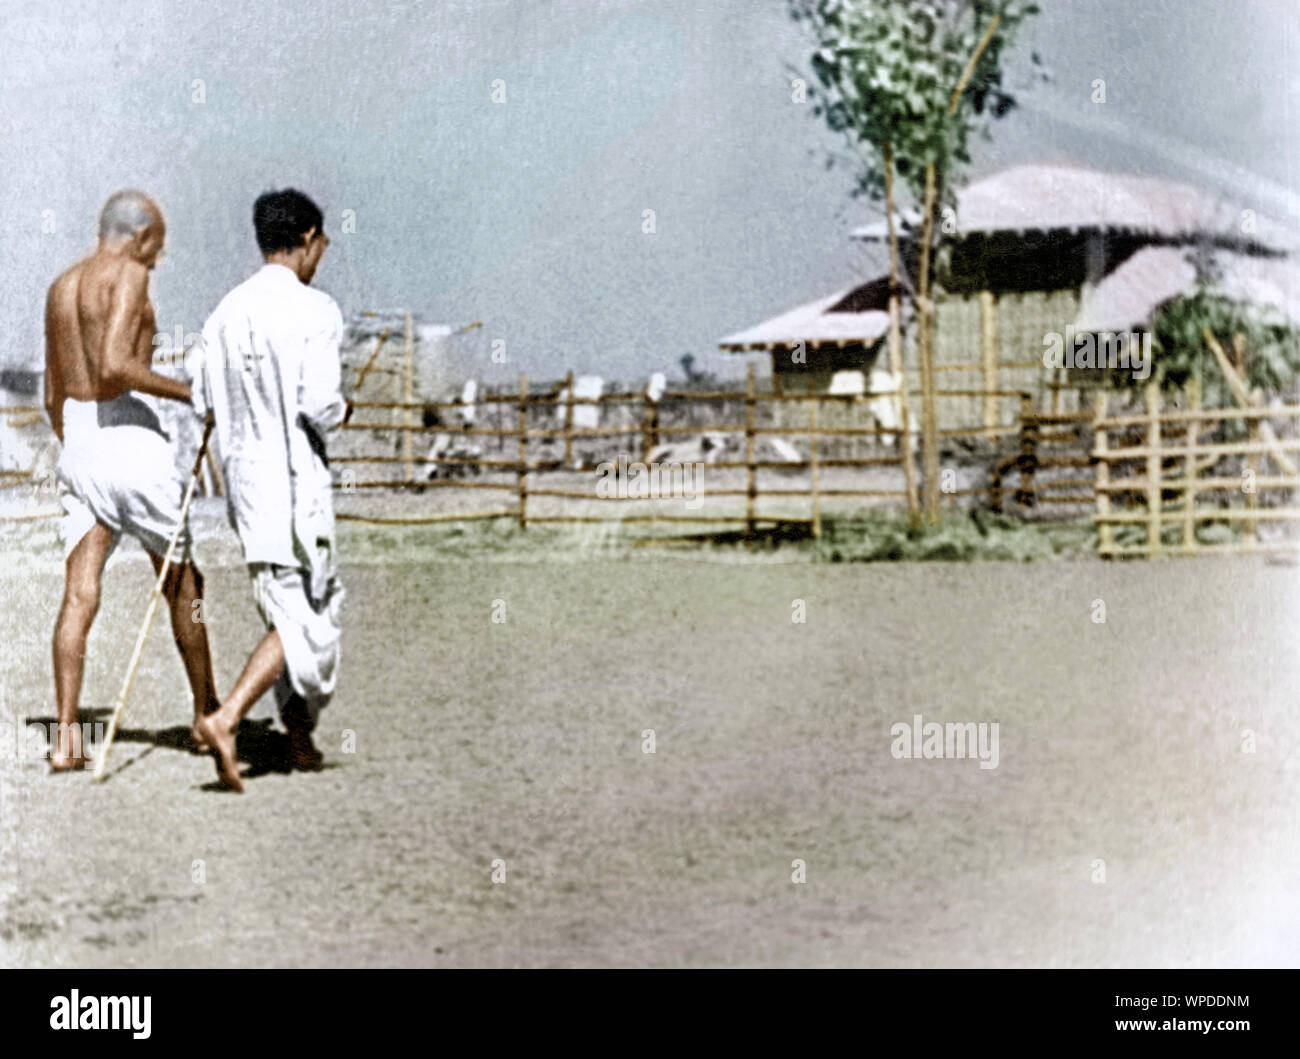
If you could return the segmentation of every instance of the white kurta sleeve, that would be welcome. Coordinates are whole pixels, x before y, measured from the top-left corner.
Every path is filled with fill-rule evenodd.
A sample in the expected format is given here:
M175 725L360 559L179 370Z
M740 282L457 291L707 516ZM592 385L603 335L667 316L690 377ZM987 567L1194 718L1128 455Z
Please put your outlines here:
M209 321L206 325L198 341L191 346L186 356L185 369L191 386L192 394L191 404L194 411L200 419L204 419L212 410L212 396L208 369L211 351L215 348L216 335L214 325Z
M321 435L341 423L345 413L345 404L341 391L340 347L343 330L342 316L337 304L330 300L328 308L322 315L321 326L309 336L300 365L298 388L299 412L316 432Z

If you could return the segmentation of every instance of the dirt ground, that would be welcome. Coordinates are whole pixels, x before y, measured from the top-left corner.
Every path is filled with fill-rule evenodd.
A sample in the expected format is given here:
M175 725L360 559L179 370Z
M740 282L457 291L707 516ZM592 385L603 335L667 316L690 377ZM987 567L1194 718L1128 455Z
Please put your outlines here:
M60 592L60 566L46 527L2 543L0 660L7 745L0 745L0 963L19 966L1216 966L1300 964L1300 662L1294 638L1300 571L1259 561L826 564L683 554L518 556L507 550L344 548L349 595L341 686L317 733L328 767L318 775L279 772L278 741L258 721L243 740L253 777L243 797L215 791L211 761L182 749L189 701L165 624L156 625L105 785L49 773L11 733L52 713L48 643ZM125 666L151 581L143 554L125 550L111 564L87 670L87 719L103 719ZM206 544L208 619L223 690L260 633L243 571L227 537ZM982 770L974 760L895 760L890 725L928 720L1000 723L999 767ZM805 601L806 623L792 622L794 600Z

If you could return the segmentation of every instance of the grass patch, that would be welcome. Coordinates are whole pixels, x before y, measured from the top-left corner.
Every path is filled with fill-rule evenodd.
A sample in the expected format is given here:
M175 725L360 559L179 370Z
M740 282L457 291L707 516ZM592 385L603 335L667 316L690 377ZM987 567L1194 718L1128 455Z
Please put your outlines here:
M904 514L865 510L851 516L825 520L821 539L812 539L804 525L790 524L761 527L758 537L748 538L740 531L683 535L679 527L611 522L576 526L538 525L523 529L511 520L386 527L340 523L340 554L349 562L387 562L395 559L449 561L474 558L517 562L651 559L668 555L714 556L720 559L760 562L977 561L1026 561L1093 556L1097 548L1096 530L1088 519L1047 525L1028 523L986 512L946 515L938 526L911 532Z
M1027 561L1095 555L1097 540L1096 528L1086 519L1048 525L1024 522L987 512L975 511L965 514L945 515L937 526L911 530L906 516L887 513L867 513L825 524L821 539L812 543L817 560L834 562L917 561Z

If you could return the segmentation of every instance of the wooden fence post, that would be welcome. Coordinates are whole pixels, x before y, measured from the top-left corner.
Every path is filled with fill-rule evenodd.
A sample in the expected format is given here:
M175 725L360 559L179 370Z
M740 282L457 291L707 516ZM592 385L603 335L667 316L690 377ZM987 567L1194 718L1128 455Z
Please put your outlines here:
M411 404L413 400L413 364L412 313L408 310L405 315L405 363L404 402L407 406L405 413L405 438L403 447L405 464L405 479L408 484L413 482L413 428Z
M1248 354L1244 334L1234 333L1232 342L1237 371L1245 387L1249 388L1248 375ZM1254 512L1258 509L1259 502L1257 481L1261 467L1260 453L1250 452L1247 456L1247 467L1252 473L1252 488L1246 495L1246 504L1249 511ZM1258 520L1252 516L1246 522L1244 533L1245 541L1248 548L1254 548L1258 541ZM1262 421L1254 416L1246 420L1248 427L1248 440L1252 445L1258 443L1261 433Z
M920 348L922 395L922 466L924 505L927 522L933 526L939 523L939 457L936 418L936 391L933 362L933 309L923 308L920 314L921 323Z
M983 426L987 429L992 429L1000 425L1000 400L996 393L999 389L997 358L997 324L996 303L993 293L987 289L979 293L981 346L984 394L983 399Z
M1108 432L1104 422L1107 412L1108 395L1105 390L1098 390L1094 395L1094 417L1093 422L1094 444L1094 456L1097 460L1096 471L1096 495L1100 554L1104 557L1110 557L1114 552L1113 527L1104 520L1110 516L1110 507L1108 447Z
M908 392L908 383L902 351L901 316L900 301L895 291L891 296L889 304L890 322L888 336L888 352L891 372L898 378L898 391L899 413L901 432L898 439L901 461L903 465L909 522L909 527L914 531L920 529L921 515L916 479L915 452L911 427L912 422Z
M812 512L812 531L814 539L820 539L822 532L819 487L819 444L817 399L809 399L810 472L811 478Z
M1148 511L1147 526L1147 552L1150 557L1160 556L1162 549L1161 533L1162 479L1160 405L1159 391L1156 383L1147 383L1144 392L1147 416L1146 446L1148 451L1146 459L1146 475L1147 479L1146 498Z
M918 313L918 340L922 390L922 453L924 506L927 523L937 526L940 518L939 473L940 456L938 446L934 357L934 340L938 324L932 299L931 276L931 258L934 216L937 194L937 165L932 162L925 167L925 185L918 283L915 302ZM990 23L996 26L998 15Z
M657 445L657 404L650 399L648 393L643 393L642 398L643 405L642 414L642 432L641 445L642 449L641 458L642 462L648 463L650 454Z
M518 465L518 496L520 529L526 529L527 475L527 417L528 395L528 374L521 374L519 386L518 421L519 446Z
M746 432L745 436L746 448L747 482L746 513L747 535L751 537L755 534L755 508L756 486L755 449L755 369L752 363L748 365L747 376L746 409Z
M1021 422L1020 441L1020 457L1018 461L1020 476L1020 487L1017 498L1018 502L1025 507L1035 506L1035 494L1034 477L1037 464L1037 450L1040 438L1040 428L1033 405L1032 394L1022 393L1020 413Z
M566 376L565 437L564 464L566 469L573 470L573 438L574 400L574 376L571 369Z
M1258 482L1260 467L1260 454L1252 451L1247 454L1247 466L1251 474L1251 488L1246 494L1246 505L1249 512L1255 512L1259 507ZM1252 549L1256 546L1258 537L1257 529L1258 519L1251 517L1245 521L1244 534L1245 542L1248 549ZM1260 436L1260 420L1256 417L1251 417L1246 420L1248 427L1248 440L1251 445L1257 444Z
M1183 537L1183 545L1189 552L1197 548L1195 512L1197 495L1196 480L1199 473L1198 459L1196 454L1201 424L1198 419L1193 418L1188 421L1186 444L1188 452L1185 461L1185 486L1183 498L1184 508ZM1193 376L1189 382L1187 391L1189 412L1194 413L1199 412L1201 405L1201 386L1199 378Z

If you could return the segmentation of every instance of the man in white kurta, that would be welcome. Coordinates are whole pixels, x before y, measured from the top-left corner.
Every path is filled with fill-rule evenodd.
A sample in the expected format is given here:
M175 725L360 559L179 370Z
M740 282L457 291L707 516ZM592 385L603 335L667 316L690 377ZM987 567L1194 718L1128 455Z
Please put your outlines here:
M291 764L302 769L318 768L322 759L309 738L319 713L334 692L339 666L340 610L344 594L336 569L334 520L324 436L344 418L339 351L344 321L332 297L308 286L327 242L318 208L297 191L264 194L255 208L255 225L267 264L225 296L208 320L193 357L194 405L200 415L210 412L215 420L215 441L226 478L229 516L240 538L252 581L255 600L269 630L221 708L208 720L205 732L217 758L219 777L232 788L243 790L235 759L234 734L241 719L271 686L290 740Z

